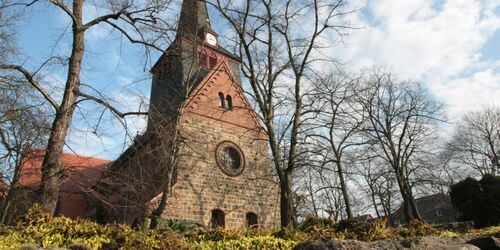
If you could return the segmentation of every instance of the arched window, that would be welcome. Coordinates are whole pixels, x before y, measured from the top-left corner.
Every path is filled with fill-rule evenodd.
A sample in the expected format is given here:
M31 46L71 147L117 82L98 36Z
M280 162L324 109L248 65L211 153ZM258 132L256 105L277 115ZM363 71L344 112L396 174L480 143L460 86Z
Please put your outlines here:
M232 102L232 97L229 95L226 96L227 108L230 109L233 107Z
M258 226L258 219L256 214L252 212L248 212L246 215L247 227L252 228L257 228Z
M213 211L212 209L211 226L212 228L216 228L220 227L224 228L225 226L225 215L223 211L219 209L214 209Z
M224 94L221 92L218 93L220 102L220 107L225 107L225 103Z
M217 56L213 53L211 54L210 54L208 62L209 63L208 66L210 68L214 68L217 64Z
M205 51L201 51L203 52L200 52L200 64L206 66L208 66L208 57Z

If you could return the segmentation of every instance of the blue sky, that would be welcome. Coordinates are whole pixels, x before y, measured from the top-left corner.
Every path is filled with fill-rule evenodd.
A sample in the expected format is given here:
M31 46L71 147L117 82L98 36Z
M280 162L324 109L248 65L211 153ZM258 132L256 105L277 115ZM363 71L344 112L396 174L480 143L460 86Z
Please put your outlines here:
M350 8L360 10L347 18L351 25L362 28L350 31L343 43L326 51L330 55L344 61L349 69L353 71L375 65L388 66L403 79L411 79L423 82L446 106L446 114L452 122L463 113L485 105L500 104L500 1L460 0L356 0L350 2ZM130 44L118 34L104 25L90 30L86 37L87 48L82 77L82 81L97 89L122 110L134 110L147 106L150 87L148 70L151 65L145 61L143 48ZM146 122L144 118L126 119L129 136L125 135L124 126L107 112L98 123L102 108L86 102L76 113L68 139L67 151L73 150L77 153L113 159L126 147L131 137L144 129ZM69 56L70 37L65 33L70 21L57 9L46 3L40 3L27 13L19 26L18 44L23 54L20 59L26 67L34 69L46 58L51 55ZM41 73L47 78L46 86L57 97L65 78L65 72L55 67L49 67ZM216 31L223 34L224 25L220 25L217 16L212 13L212 23ZM95 9L88 8L87 19L95 14ZM155 52L149 59L155 61L160 55ZM175 13L179 12L178 5L171 10ZM84 88L87 92L94 93L88 88Z

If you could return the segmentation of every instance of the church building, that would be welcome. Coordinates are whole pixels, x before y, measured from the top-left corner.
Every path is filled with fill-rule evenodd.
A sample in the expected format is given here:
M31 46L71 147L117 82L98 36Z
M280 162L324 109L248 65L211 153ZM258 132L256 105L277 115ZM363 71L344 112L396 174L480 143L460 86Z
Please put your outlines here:
M107 205L96 213L104 213L109 221L132 223L140 221L157 206L164 188L166 178L172 173L172 181L167 206L161 217L165 219L186 220L212 227L217 226L234 229L251 226L270 227L279 223L279 189L274 178L267 143L267 136L256 114L243 91L239 71L241 59L220 46L217 33L211 27L205 1L183 0L176 38L171 45L150 70L153 76L147 130L143 135L137 136L133 143L119 158L106 168L102 179L95 185L96 193Z

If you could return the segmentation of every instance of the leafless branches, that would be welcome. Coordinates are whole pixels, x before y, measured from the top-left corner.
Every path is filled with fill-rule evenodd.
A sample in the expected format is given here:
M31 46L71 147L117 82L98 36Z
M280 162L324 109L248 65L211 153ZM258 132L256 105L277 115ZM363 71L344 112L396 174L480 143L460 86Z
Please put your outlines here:
M337 73L319 77L315 80L314 89L307 95L308 101L311 105L307 112L313 114L314 119L310 120L309 129L306 133L315 146L314 154L322 159L320 168L328 168L333 170L337 174L326 178L338 178L341 192L343 198L346 214L348 219L353 219L353 214L349 195L347 181L349 172L345 169L353 163L360 152L357 152L362 145L366 143L362 135L365 118L365 113L357 101L357 96L363 92L358 82L360 80L342 73Z
M396 80L389 72L376 72L367 79L367 84L370 89L362 95L361 102L362 107L367 113L367 121L364 127L365 134L372 145L370 150L374 157L379 158L391 167L403 200L403 204L406 222L414 218L420 218L413 196L411 177L414 171L413 167L418 156L426 153L435 137L436 125L440 117L441 106L417 83L400 81Z
M60 103L45 89L37 78L37 71L33 73L20 64L1 62L0 71L15 71L22 75L51 105L55 109L55 114L42 167L41 202L44 209L52 213L55 211L59 189L61 168L61 157L69 127L78 104L82 101L82 97L93 101L105 107L118 117L122 118L128 115L143 115L143 111L121 112L107 101L101 98L83 93L80 91L81 85L80 79L82 72L82 62L85 52L85 34L87 30L102 23L110 24L123 34L127 34L129 40L143 44L148 47L159 48L154 42L158 41L159 33L148 35L150 31L167 31L170 27L165 26L169 22L161 21L160 13L168 7L170 1L148 1L135 4L130 1L108 1L105 8L109 10L108 14L96 17L87 22L83 21L84 11L84 1L80 0L73 1L69 4L59 0L52 0L48 2L55 6L71 19L71 33L72 37L71 54L67 56L68 60L66 67L67 75L64 89ZM20 1L7 6L13 8L20 6L36 8L36 1L28 3Z
M340 30L343 24L335 25L341 22L339 17L346 14L342 8L344 3L342 0L333 2L316 0L311 3L300 3L292 1L281 1L277 2L263 0L246 2L238 5L233 1L214 0L209 2L216 7L232 28L237 39L236 49L242 57L242 72L247 79L252 89L251 94L257 105L269 139L269 143L272 154L272 160L280 181L281 193L281 227L292 227L292 205L293 197L292 190L293 174L298 164L297 160L300 154L299 143L303 119L302 114L304 110L303 95L307 92L308 78L312 71L311 63L319 58L315 51L322 46L319 41L324 33L336 27ZM307 28L301 26L307 24Z
M500 173L500 108L497 106L486 107L480 110L470 112L462 117L458 123L455 133L451 141L447 146L448 151L452 160L472 169L482 175L489 173L492 174Z

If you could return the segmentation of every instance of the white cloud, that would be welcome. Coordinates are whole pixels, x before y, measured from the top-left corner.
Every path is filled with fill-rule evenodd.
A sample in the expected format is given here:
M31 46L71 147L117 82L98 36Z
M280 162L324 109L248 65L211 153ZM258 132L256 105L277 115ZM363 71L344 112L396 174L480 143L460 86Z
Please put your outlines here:
M365 27L359 30L353 30L349 36L345 38L346 46L342 48L336 47L330 51L348 63L350 67L356 69L378 65L388 65L401 77L425 82L429 87L447 106L447 113L451 116L455 116L467 111L496 101L500 96L500 61L481 61L482 48L488 40L500 27L500 14L498 10L500 3L496 1L462 0L448 0L444 1L428 0L390 0L360 1L356 4L362 8L360 12L348 20L356 27Z
M479 51L481 47L500 25L498 17L493 16L481 17L482 10L481 5L473 0L447 1L440 12L433 10L431 1L397 1L383 0L367 6L373 14L373 20L369 20L374 26L368 25L365 29L356 31L347 39L348 45L345 49L345 57L357 64L363 63L390 64L402 75L408 77L419 77L434 74L449 76L459 72L479 59Z
M436 94L439 99L446 100L448 114L452 120L453 120L462 113L477 109L483 106L494 104L496 105L500 105L500 72L495 72L491 69L484 69L486 70L476 72L471 76L463 78L449 79L445 82L435 82L429 85L431 89Z

